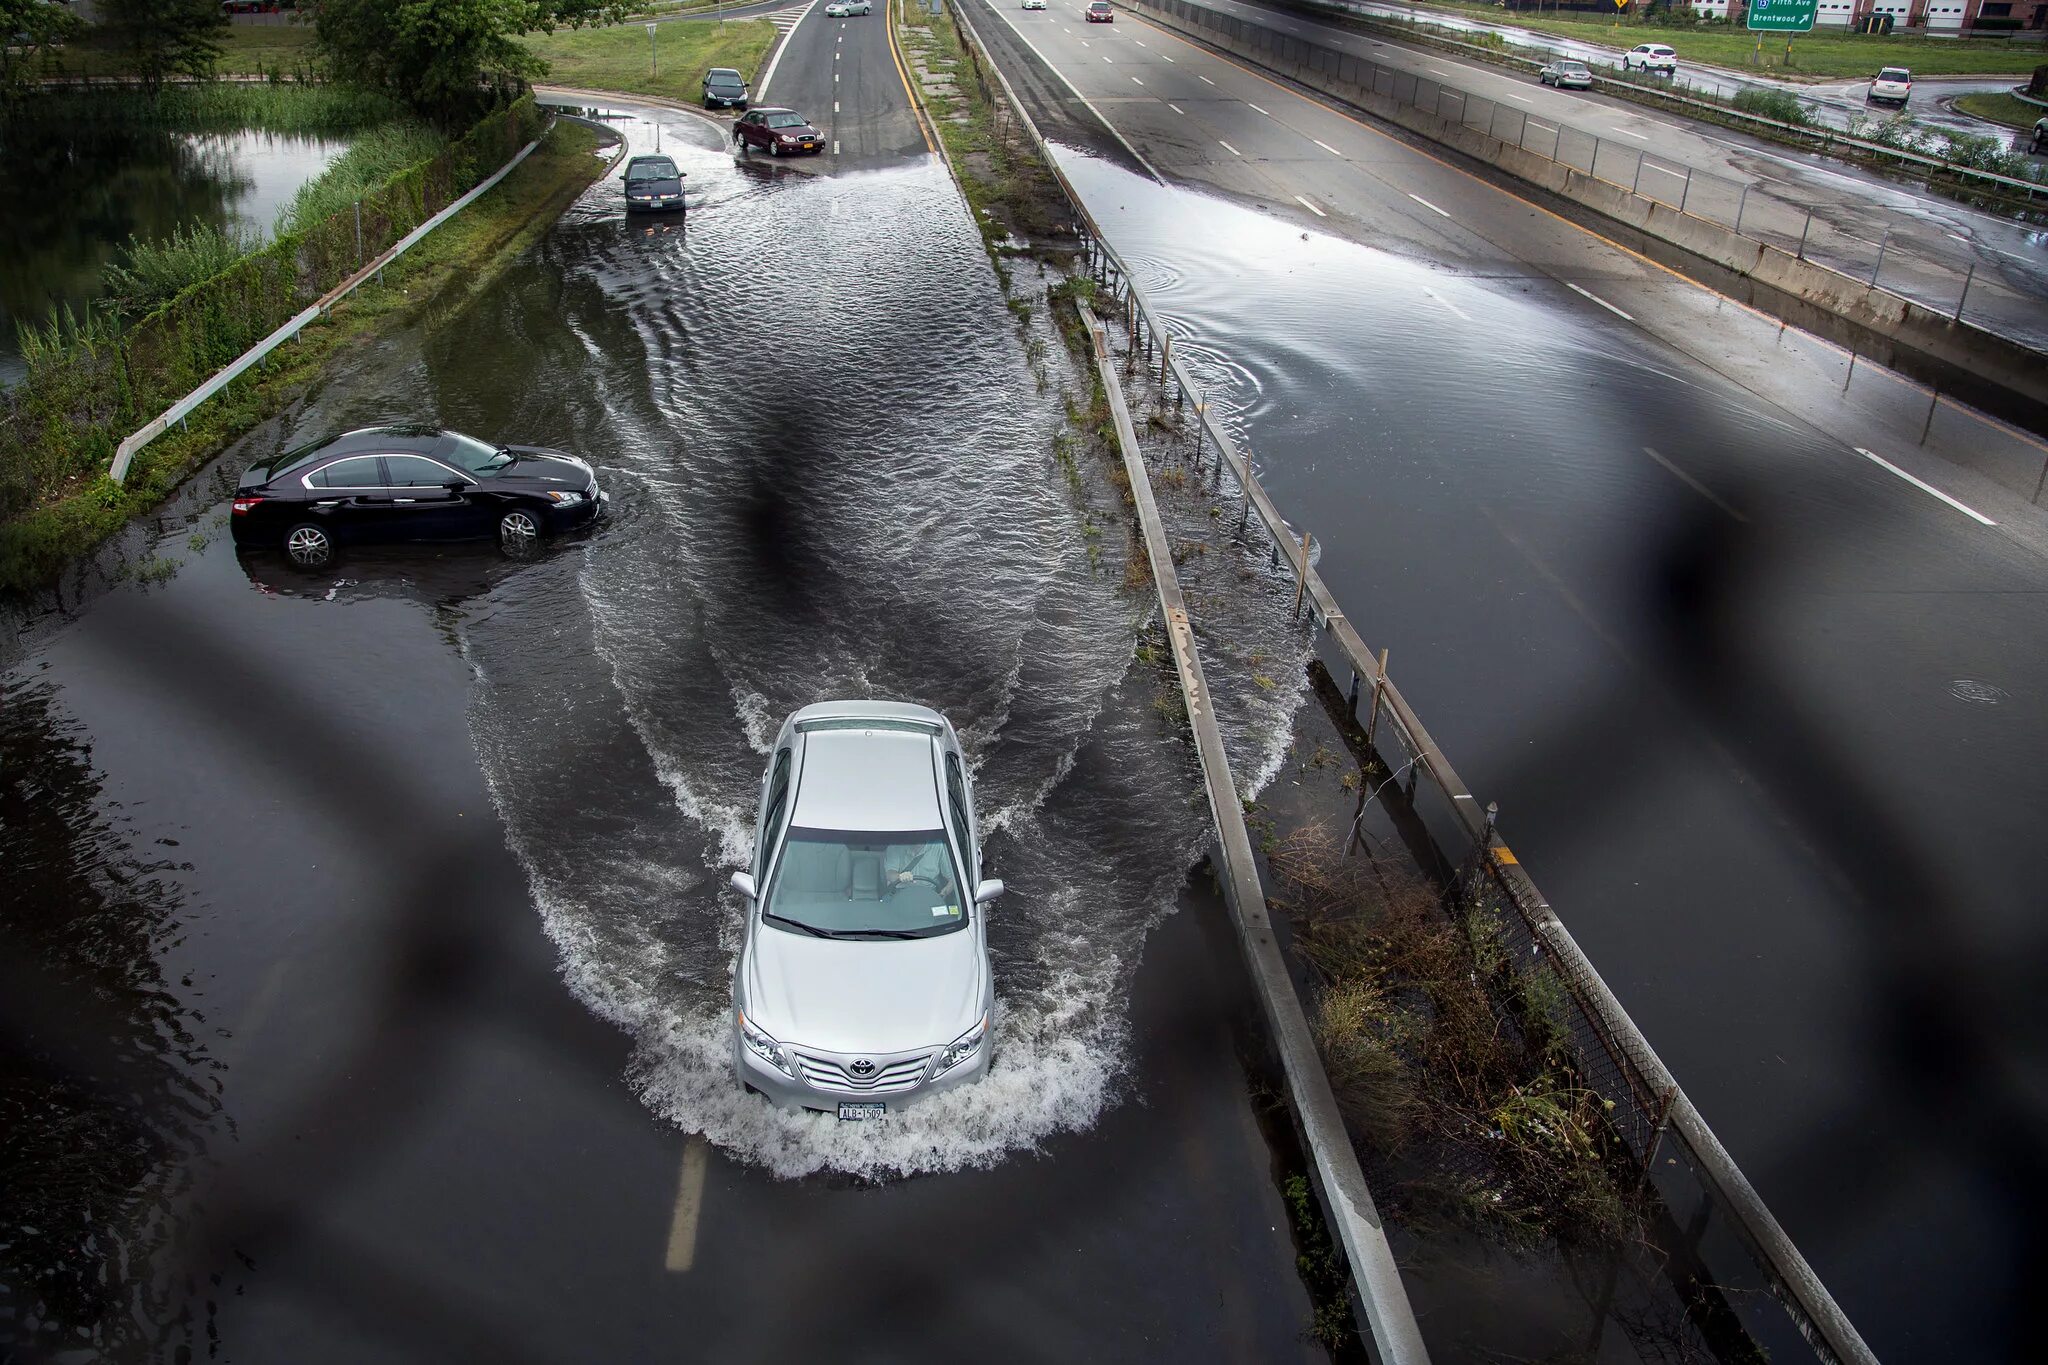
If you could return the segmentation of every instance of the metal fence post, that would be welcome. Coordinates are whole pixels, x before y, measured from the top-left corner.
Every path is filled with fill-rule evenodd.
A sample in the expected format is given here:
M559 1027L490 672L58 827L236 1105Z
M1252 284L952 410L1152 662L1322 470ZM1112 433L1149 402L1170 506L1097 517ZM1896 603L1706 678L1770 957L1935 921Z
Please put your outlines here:
M1383 648L1379 656L1377 673L1374 684L1372 706L1365 732L1365 746L1369 756L1374 753L1374 739L1378 720L1381 712L1384 689L1386 684L1389 649Z
M1683 214L1686 210L1686 205L1689 197L1690 181L1692 173L1692 169L1689 165L1686 169L1684 185L1683 185L1679 210Z
M1743 182L1738 202L1738 210L1733 229L1737 235L1740 235L1741 224L1747 196L1751 188L1750 182Z
M1796 255L1797 259L1804 260L1804 252L1813 216L1810 210L1806 216Z
M1964 285L1951 321L1960 321L1969 289L1973 280L1976 261L1973 258L1970 262Z
M1873 288L1877 287L1878 280L1888 245L1891 228L1887 227L1881 239L1879 251L1874 269L1871 283Z
M1631 188L1632 195L1639 195L1640 177L1646 157L1644 152L1639 151L1637 164Z

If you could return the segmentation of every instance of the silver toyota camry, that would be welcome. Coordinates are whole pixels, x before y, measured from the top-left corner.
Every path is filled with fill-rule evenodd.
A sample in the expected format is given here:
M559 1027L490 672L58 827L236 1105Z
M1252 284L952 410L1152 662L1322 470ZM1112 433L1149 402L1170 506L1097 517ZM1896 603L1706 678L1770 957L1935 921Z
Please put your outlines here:
M780 1105L835 1114L842 1120L879 1120L926 1095L981 1079L989 1065L993 995L984 919L985 907L1004 891L1000 880L982 880L971 788L956 734L942 714L924 707L880 701L841 701L805 707L783 723L764 777L753 868L731 878L749 904L745 932L734 977L734 1066L738 1083Z

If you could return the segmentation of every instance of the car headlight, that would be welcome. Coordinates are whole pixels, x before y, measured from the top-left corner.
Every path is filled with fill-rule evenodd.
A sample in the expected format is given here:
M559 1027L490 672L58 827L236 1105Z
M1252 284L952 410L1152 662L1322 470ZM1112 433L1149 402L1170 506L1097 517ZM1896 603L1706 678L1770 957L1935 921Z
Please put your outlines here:
M548 495L557 505L572 506L584 501L584 494L579 491L570 491L550 490Z
M741 1038L746 1048L763 1061L793 1079L797 1079L797 1071L777 1040L748 1021L743 1012L735 1011Z
M780 136L780 140L785 143L794 143L798 139L793 135L785 134Z
M986 1014L975 1026L950 1044L939 1054L932 1073L934 1078L947 1072L970 1059L979 1053L984 1044L987 1032L988 1018Z

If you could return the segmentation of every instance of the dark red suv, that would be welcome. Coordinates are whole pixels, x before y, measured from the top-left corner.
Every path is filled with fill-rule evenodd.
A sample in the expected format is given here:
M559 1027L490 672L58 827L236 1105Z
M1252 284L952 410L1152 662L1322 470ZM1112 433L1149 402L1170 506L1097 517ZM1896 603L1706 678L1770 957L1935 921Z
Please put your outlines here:
M822 134L799 114L786 108L761 108L749 111L736 122L734 130L734 148L743 152L756 148L766 149L771 155L786 155L800 152L819 153L825 148Z

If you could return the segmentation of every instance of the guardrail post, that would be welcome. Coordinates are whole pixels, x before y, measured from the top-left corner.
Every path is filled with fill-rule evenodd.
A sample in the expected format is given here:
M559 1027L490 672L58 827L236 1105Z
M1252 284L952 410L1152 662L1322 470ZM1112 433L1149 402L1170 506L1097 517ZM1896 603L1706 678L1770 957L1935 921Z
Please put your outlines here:
M1799 260L1804 260L1804 250L1808 237L1813 216L1810 210L1806 217L1796 255Z
M1310 553L1313 543L1312 533L1305 532L1299 546L1300 553L1297 568L1297 585L1291 619L1298 619L1304 594L1306 574L1308 570Z
M1631 188L1632 195L1639 194L1640 178L1646 156L1644 152L1639 151L1637 164Z
M1372 706L1365 732L1365 746L1369 756L1374 752L1374 738L1383 703L1384 690L1386 685L1389 650L1384 647L1379 655L1377 673L1374 683Z
M1749 182L1744 182L1741 188L1741 192L1738 202L1738 210L1733 229L1739 237L1741 224L1747 196L1752 186Z
M1877 287L1877 284L1888 245L1891 228L1887 227L1881 239L1879 252L1875 264L1871 283L1873 288Z
M1964 285L1951 321L1960 321L1969 289L1974 278L1974 272L1976 263L1973 258L1970 262Z
M1679 210L1683 214L1686 210L1686 205L1689 197L1690 181L1693 169L1687 165Z

